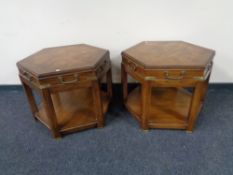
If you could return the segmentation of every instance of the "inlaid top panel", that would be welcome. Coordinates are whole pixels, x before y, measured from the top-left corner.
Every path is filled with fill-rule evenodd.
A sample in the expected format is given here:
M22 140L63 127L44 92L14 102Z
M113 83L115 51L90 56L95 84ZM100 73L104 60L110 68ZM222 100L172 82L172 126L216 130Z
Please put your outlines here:
M28 71L35 75L35 76L42 77L53 74L57 74L66 73L76 71L94 69L103 58L109 57L109 53L107 50L99 48L84 44L77 44L79 45L62 46L60 47L46 48L18 62L17 65L18 67Z
M212 61L216 51L210 49L204 48L196 45L181 41L146 41L138 44L122 52L122 55L130 58L139 64L140 64L146 68L173 68L171 69L180 68L203 68Z

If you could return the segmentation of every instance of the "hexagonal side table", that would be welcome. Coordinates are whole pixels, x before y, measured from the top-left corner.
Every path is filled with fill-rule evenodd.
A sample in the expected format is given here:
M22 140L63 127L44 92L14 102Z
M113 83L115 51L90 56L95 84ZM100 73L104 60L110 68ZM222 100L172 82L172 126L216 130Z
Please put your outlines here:
M215 54L215 51L181 41L150 41L140 43L122 52L122 74L123 96L125 106L140 123L142 129L146 130L150 128L186 129L186 130L191 132L193 129L195 121L202 107L205 94L207 89L213 63L212 61ZM133 90L128 94L127 78L129 75L139 82L139 86ZM192 88L192 92L186 88Z
M51 130L54 137L59 137L63 134L97 126L98 127L103 127L104 123L104 119L103 115L106 113L112 94L111 64L108 51L103 49L83 44L77 45L58 47L44 49L22 60L17 63L19 71L19 76L23 86L32 112L36 120L40 121ZM107 82L107 92L101 90L101 79L106 75ZM34 90L39 96L41 100L38 104L33 92Z

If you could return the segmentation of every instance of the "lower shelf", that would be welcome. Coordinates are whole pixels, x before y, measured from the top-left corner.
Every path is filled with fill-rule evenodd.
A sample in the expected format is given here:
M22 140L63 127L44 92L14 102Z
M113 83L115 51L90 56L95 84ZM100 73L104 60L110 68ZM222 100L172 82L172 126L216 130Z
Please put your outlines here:
M160 128L181 129L185 129L187 126L187 122L189 109L191 101L191 93L184 89L170 88L153 88L151 94L151 104L149 110L149 114L147 118L148 120L148 124L150 128ZM126 106L131 113L140 121L141 121L142 112L141 103L141 91L140 87L137 87L130 93L127 99Z
M56 115L58 124L59 129L60 127L60 132L63 133L70 132L94 126L96 126L97 122L97 120L96 116L94 112L94 105L93 101L91 88L87 88L85 89L80 89L72 91L68 91L62 92L55 94L52 95L52 99L55 110ZM49 128L50 128L50 125L48 117L47 117L43 107L43 106L42 102L39 106L39 111L36 115L37 118ZM106 113L109 103L110 100L105 92L101 92L101 95L103 107L103 113Z

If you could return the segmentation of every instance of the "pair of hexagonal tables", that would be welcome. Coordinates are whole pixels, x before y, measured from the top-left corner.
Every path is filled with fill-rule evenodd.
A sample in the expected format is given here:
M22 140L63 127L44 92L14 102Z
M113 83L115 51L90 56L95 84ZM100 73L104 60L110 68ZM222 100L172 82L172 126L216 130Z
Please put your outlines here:
M140 43L122 52L122 73L123 97L125 106L140 123L142 129L146 130L152 128L186 129L188 131L192 131L197 116L202 106L212 68L215 51L180 41L150 41ZM106 113L112 94L112 84L111 65L109 55L109 51L95 47L83 44L67 46L44 49L18 62L19 76L23 86L32 112L35 119L40 121L51 130L54 137L59 137L63 134L92 127L103 127L104 123L104 114ZM137 87L128 93L128 83L127 78L129 75L139 82ZM101 81L106 76L107 90L101 89ZM35 93L37 93L40 99L35 99Z

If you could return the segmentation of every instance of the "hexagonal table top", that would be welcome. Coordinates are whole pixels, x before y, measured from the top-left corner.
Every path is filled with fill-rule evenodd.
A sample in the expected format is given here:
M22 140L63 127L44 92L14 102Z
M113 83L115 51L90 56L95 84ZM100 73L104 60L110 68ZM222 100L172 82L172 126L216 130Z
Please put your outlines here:
M122 54L132 59L139 64L140 64L146 68L173 68L171 69L178 68L204 68L213 58L215 54L215 51L210 49L204 48L196 45L181 41L146 41L138 44L122 52Z
M64 73L74 71L94 69L98 64L108 53L108 51L103 49L84 44L77 44L79 45L62 46L60 47L46 48L22 60L17 63L17 66L22 68L30 72L36 76L38 77L42 77L48 75L56 73Z

